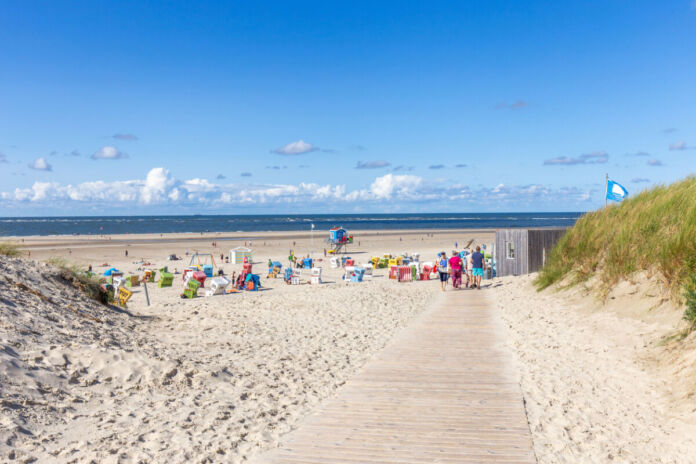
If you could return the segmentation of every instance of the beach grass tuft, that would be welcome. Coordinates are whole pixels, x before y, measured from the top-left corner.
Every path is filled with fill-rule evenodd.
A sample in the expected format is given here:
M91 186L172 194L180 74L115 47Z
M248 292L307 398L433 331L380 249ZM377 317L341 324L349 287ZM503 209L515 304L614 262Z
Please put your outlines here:
M583 282L594 276L600 277L602 290L606 292L621 279L626 279L636 272L644 270L653 273L661 273L674 299L692 301L689 311L692 321L696 319L696 294L696 290L689 290L696 276L696 177L690 176L683 180L670 185L661 185L600 210L585 214L562 238L552 250L536 281L537 288L543 289L562 281L567 282L571 285Z
M689 323L689 331L693 331L696 330L696 274L692 274L684 290L684 297L686 308L683 318Z
M73 264L62 258L56 257L48 258L47 262L60 270L59 276L64 280L70 283L76 288L85 294L90 298L103 304L108 304L107 294L102 288L99 279L77 265Z
M0 255L11 257L19 257L21 253L19 249L15 244L8 242L0 242Z

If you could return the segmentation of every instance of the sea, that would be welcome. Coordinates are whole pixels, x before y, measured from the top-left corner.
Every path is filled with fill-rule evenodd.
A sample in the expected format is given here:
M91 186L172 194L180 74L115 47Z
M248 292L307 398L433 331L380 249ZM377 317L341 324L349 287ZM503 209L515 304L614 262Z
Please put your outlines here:
M309 231L313 225L315 230L325 230L338 226L351 230L450 229L474 229L560 227L572 226L583 213L577 212L555 213L453 213L431 214L337 214L315 215L196 215L174 216L30 217L12 217L0 218L0 236L93 235L167 233L232 232Z

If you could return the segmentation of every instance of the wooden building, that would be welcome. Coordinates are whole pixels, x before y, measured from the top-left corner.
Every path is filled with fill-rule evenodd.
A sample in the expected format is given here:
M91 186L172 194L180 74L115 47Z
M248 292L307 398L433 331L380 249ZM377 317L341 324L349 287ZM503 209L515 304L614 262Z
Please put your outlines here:
M521 275L536 272L542 268L551 249L565 233L568 228L543 228L541 229L502 229L496 230L495 254L497 276Z

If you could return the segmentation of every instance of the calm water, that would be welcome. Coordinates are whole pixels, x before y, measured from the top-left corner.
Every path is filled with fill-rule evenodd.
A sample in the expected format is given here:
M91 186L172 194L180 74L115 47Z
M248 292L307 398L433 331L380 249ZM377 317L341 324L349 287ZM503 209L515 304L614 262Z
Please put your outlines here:
M245 215L241 216L227 215L195 216L133 216L0 218L0 236L95 234L206 232L245 232L310 230L311 224L318 230L327 230L334 226L342 226L349 230L424 229L437 229L530 227L571 226L583 213L519 213L451 214L409 214L301 215Z

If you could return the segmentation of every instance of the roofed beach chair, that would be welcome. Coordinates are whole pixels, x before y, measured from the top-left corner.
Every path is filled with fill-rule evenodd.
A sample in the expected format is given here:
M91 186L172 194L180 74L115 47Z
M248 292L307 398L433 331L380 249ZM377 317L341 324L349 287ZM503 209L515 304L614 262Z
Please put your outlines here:
M223 276L213 277L210 281L210 287L205 294L206 296L223 295L225 294L226 290L230 283L230 280Z
M310 283L313 284L321 284L322 282L321 278L322 274L322 268L320 267L313 267L312 270L310 279Z
M195 298L200 287L200 282L195 279L191 278L186 282L186 287L183 293L183 297L190 299Z
M164 271L165 272L160 272L160 279L158 283L158 288L171 287L173 282L174 276L174 275L168 272Z

